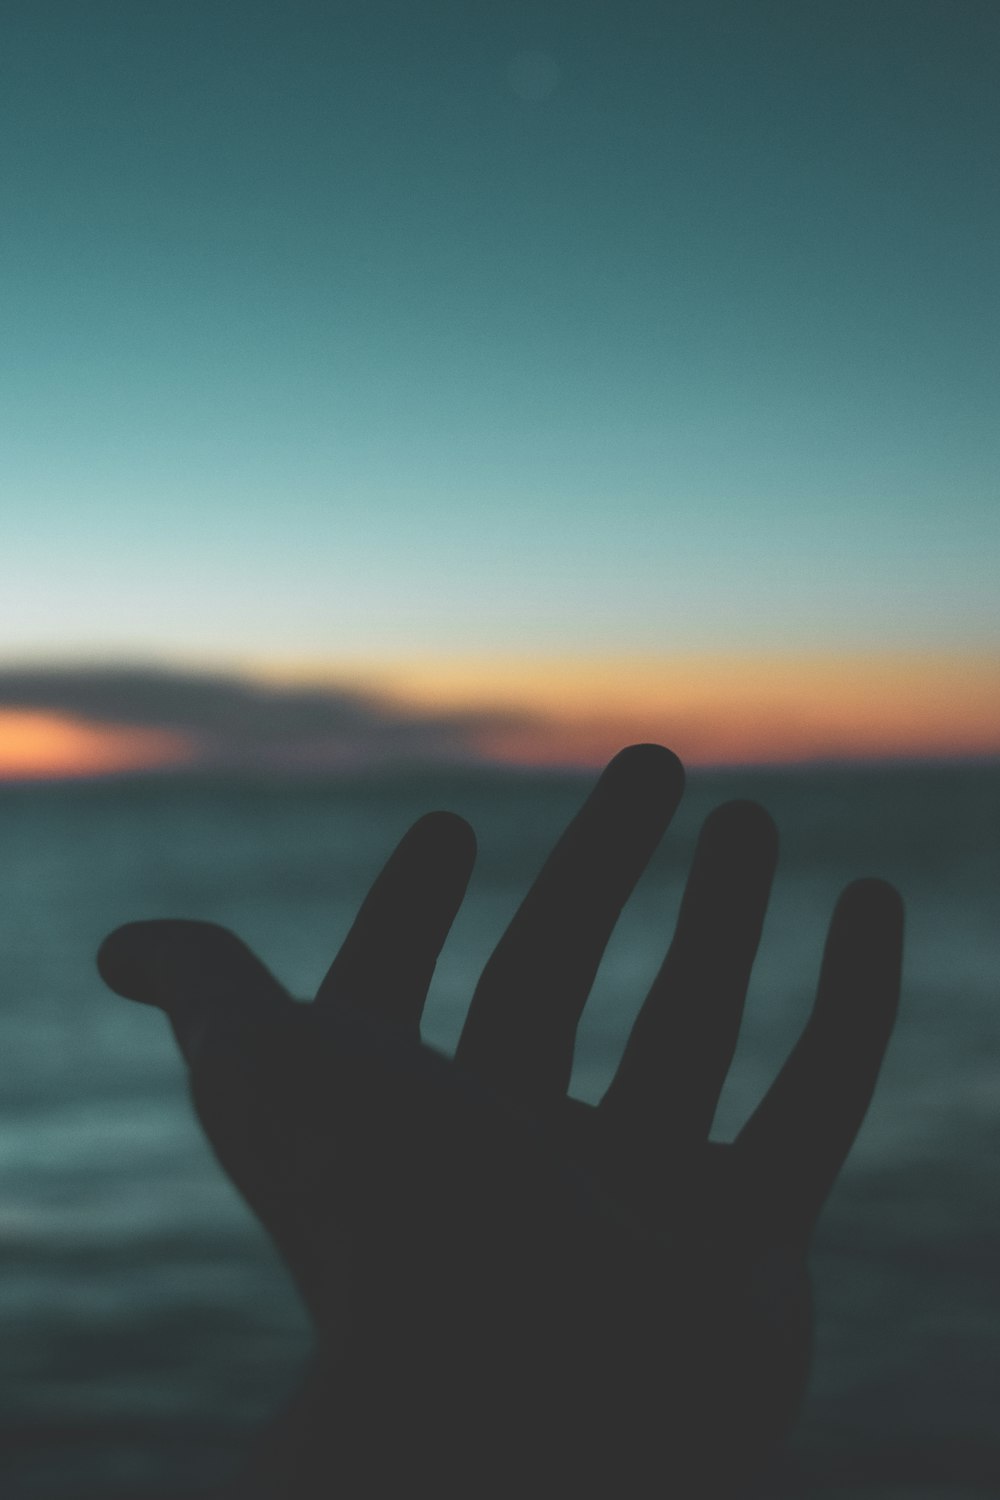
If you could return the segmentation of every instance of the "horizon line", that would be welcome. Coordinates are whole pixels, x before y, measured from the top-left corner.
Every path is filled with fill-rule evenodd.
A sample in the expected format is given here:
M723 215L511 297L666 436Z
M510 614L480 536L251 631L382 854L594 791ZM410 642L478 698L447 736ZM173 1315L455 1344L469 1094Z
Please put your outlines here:
M404 776L472 775L542 777L585 777L599 774L608 761L506 761L496 757L448 756L375 761L367 764L298 766L247 762L238 765L191 761L185 763L85 769L70 772L11 774L0 773L0 790L170 781L267 782L310 785L388 780ZM850 772L985 769L1000 765L1000 749L990 751L943 753L834 754L774 759L683 761L685 773L699 776L739 772L754 773Z

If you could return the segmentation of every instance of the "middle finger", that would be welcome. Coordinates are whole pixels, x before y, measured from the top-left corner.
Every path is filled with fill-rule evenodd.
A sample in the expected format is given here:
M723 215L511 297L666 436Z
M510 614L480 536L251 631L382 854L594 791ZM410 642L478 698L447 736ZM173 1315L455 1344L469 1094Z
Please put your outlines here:
M568 1085L577 1023L616 920L671 819L683 789L683 768L674 754L658 745L630 746L613 759L556 846L489 961L476 989L458 1049L458 1060L501 1089L540 1104L562 1097Z
M721 805L707 818L699 839L672 943L636 1021L617 1072L601 1106L603 1116L636 1135L648 1134L660 1144L679 1147L707 1136L735 1046L750 974L760 937L777 858L777 831L768 813L756 803L742 801Z

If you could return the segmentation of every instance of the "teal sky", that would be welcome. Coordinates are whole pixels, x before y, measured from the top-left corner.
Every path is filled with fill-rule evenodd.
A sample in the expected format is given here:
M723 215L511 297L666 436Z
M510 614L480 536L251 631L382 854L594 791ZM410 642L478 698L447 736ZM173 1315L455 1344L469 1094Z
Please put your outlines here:
M278 0L8 0L0 51L0 398L2 402L0 652L6 659L100 655L218 660L540 652L996 647L1000 630L998 190L1000 11L994 0L762 0L592 4Z

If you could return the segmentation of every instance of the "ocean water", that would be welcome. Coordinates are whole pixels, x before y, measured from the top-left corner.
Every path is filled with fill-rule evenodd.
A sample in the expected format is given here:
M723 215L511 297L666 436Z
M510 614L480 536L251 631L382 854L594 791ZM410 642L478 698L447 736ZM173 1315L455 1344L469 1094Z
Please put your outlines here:
M589 783L577 776L436 772L349 782L159 779L2 789L0 807L0 1493L12 1500L182 1500L229 1472L255 1428L290 1389L309 1342L308 1326L275 1253L211 1157L189 1109L182 1066L163 1016L108 994L92 961L101 936L121 921L162 915L212 919L237 929L296 994L314 990L370 880L408 823L430 807L452 807L472 820L481 843L477 874L436 975L424 1035L444 1051L453 1047L476 976L541 861ZM908 905L908 942L902 1015L871 1113L821 1224L814 1260L819 1313L815 1374L795 1442L767 1488L771 1496L940 1499L1000 1494L1000 1189L1000 765L962 767L722 773L693 776L676 822L619 925L587 1010L577 1049L574 1093L598 1098L667 942L697 827L710 806L731 796L755 796L771 809L782 833L782 860L733 1074L715 1128L730 1135L773 1077L808 1010L827 921L839 888L856 875L879 874L899 884Z

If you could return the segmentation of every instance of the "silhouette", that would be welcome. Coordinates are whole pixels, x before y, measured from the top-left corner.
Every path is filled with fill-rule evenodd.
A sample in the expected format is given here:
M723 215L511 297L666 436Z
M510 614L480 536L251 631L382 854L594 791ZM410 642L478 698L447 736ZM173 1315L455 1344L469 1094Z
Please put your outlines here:
M233 1495L306 1496L712 1496L739 1493L792 1424L807 1376L811 1320L806 1258L812 1227L865 1113L893 1022L899 991L903 907L894 889L873 879L846 888L832 916L813 1013L778 1078L732 1145L706 1139L731 1057L778 854L774 823L756 803L721 805L703 825L673 938L605 1097L596 1108L567 1097L575 1028L616 918L668 824L683 791L681 763L659 746L631 746L612 761L554 850L482 973L454 1061L420 1043L419 1018L437 957L465 891L476 848L470 827L451 813L431 813L412 826L377 879L312 1005L296 1004L235 935L209 924L173 921L129 924L106 939L97 962L114 991L166 1009L189 1066L195 1109L219 1159L277 1243L316 1322L317 1350L298 1397L261 1443Z

